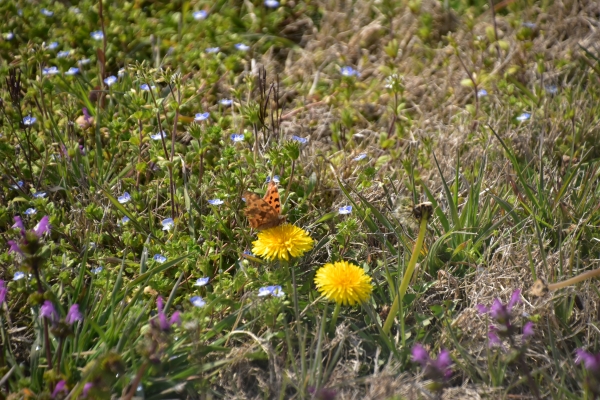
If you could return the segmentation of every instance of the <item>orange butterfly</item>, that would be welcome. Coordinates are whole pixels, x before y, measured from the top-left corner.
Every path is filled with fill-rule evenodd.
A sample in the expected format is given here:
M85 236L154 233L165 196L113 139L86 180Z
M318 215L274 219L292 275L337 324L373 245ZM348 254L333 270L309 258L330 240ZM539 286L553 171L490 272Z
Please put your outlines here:
M280 215L281 211L281 203L277 185L272 179L269 184L264 198L260 198L257 194L246 191L243 195L246 201L245 215L247 216L251 227L260 230L276 227L285 222L285 216Z

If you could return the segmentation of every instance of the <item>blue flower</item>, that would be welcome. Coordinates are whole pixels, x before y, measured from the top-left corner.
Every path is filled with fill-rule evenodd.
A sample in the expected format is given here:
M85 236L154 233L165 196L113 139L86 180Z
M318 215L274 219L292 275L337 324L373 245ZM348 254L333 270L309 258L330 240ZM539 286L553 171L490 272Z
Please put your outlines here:
M130 218L126 216L124 216L121 221L122 224L125 224L130 221Z
M193 18L196 20L203 20L207 18L208 14L207 12L203 10L198 10L200 11L195 11L193 14Z
M233 142L236 143L244 141L244 135L242 134L231 134L230 137Z
M249 50L250 48L251 47L243 43L237 43L236 45L235 43L235 48L240 51L244 51L244 52Z
M160 254L155 254L153 258L156 262L160 263L164 263L167 259L166 257Z
M13 277L13 281L16 281L21 279L25 277L25 273L20 271L19 271L15 273Z
M522 26L532 29L534 29L538 26L534 23L532 22L524 22L523 21Z
M360 75L360 73L349 66L346 66L341 68L341 73L343 76L350 77L355 76L359 77Z
M171 229L174 225L174 220L171 218L165 218L161 223L161 224L163 227L163 229L161 230L167 231Z
M42 73L44 75L54 75L59 73L60 72L56 66L54 66L47 68L43 68Z
M16 190L18 190L18 189L23 187L24 184L23 181L19 181L18 180L17 185L12 185L11 187Z
M195 121L200 122L198 121L203 121L209 118L210 117L210 113L206 112L204 113L197 113L195 116Z
M210 199L212 200L208 200L208 202L209 204L217 206L222 204L224 203L223 200L219 199Z
M478 97L484 97L488 95L488 92L484 89L479 89L477 93Z
M25 126L29 126L35 123L37 119L36 118L29 115L23 118L23 123Z
M258 296L260 297L264 297L270 295L274 297L280 297L284 296L284 292L282 291L282 287L279 285L273 285L275 286L271 286L261 287L258 292Z
M302 144L304 144L308 142L308 138L298 137L300 136L293 135L292 138L292 140L296 141Z
M265 0L264 3L265 6L269 8L275 8L279 7L280 4L279 1L275 0Z
M59 51L57 54L57 58L64 58L68 57L71 53L71 50L66 50L62 51Z
M36 192L31 195L35 198L43 198L47 195L46 194L45 192Z
M9 41L13 39L14 38L14 34L11 32L9 32L4 34L4 39Z
M206 304L206 303L202 297L198 296L194 296L190 298L190 302L191 302L193 306L200 308L205 306Z
M110 86L117 82L117 77L111 75L111 76L108 77L104 79L104 83L108 86Z
M54 15L54 12L46 9L47 8L43 8L42 7L41 12L44 16L50 17Z
M221 50L220 49L219 47L209 47L211 48L207 48L206 47L205 52L210 54L211 53L217 53Z
M97 275L98 274L103 271L103 267L102 266L98 266L98 267L91 269L91 271L92 273Z
M209 277L203 277L198 279L194 285L195 286L200 286L198 287L205 286L209 281Z
M160 140L166 137L166 133L163 131L161 131L155 134L151 135L151 139L154 140Z
M338 211L340 215L346 215L351 213L352 211L352 206L350 205L346 206L344 206L339 208Z
M155 87L154 85L150 86L147 84L145 83L140 85L140 89L144 91L150 91L151 89L155 89Z
M220 104L224 106L229 106L233 104L233 100L227 99L222 99L221 101L220 99Z
M275 183L279 183L280 181L280 177L278 175L274 175L276 176L273 176L273 180ZM266 179L266 183L269 183L271 181L271 177L269 175Z
M368 156L367 155L366 153L362 153L360 154L353 159L355 161L359 161L364 159Z
M94 40L98 40L98 41L103 39L104 37L104 35L102 31L100 30L92 32L91 31L90 35Z
M65 72L65 75L67 75L71 76L79 73L79 68L75 67L70 67L68 71Z
M28 208L25 212L25 214L31 216L29 215L33 215L38 211L34 208Z
M54 41L56 42L53 42L49 43L47 47L49 50L53 50L57 48L58 46L58 42Z
M558 90L557 86L553 85L549 85L545 87L546 92L548 92L550 94L555 94L559 91Z
M516 118L517 120L518 121L524 121L528 120L531 116L531 114L529 113L524 113L520 115Z
M124 192L123 195L119 196L118 199L117 199L120 204L124 204L130 201L131 201L131 197L129 193L128 192Z

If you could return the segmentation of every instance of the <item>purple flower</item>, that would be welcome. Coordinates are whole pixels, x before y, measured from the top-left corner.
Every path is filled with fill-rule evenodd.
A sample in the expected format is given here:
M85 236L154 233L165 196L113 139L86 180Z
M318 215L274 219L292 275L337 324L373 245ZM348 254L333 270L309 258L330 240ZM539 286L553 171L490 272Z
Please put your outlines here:
M310 386L312 387L308 387L308 392L313 396L312 398L316 400L334 400L337 394L337 393L334 389L330 388L325 388L315 389L317 388Z
M532 321L528 321L523 327L523 339L526 339L534 335L534 325Z
M81 321L83 317L83 316L79 310L79 308L78 304L73 304L69 309L68 313L65 319L65 322L70 325L72 325L77 321Z
M62 392L64 393L68 393L68 390L66 386L66 382L63 380L62 380L57 383L51 396L52 398L56 398L57 395Z
M48 216L44 216L38 223L34 228L33 232L37 235L35 236L41 237L50 231L49 217Z
M15 224L11 227L14 228L19 228L20 231L22 236L25 236L25 225L23 225L23 220L17 215L13 218L15 222Z
M417 343L412 350L412 360L419 363L424 370L424 374L430 379L438 381L444 381L449 379L452 373L451 369L452 361L449 351L443 348L436 359L432 359L424 347Z
M13 240L9 240L8 242L9 248L8 253L14 252L17 253L21 255L23 255L23 253L21 249L18 244L14 241Z
M171 326L175 324L180 325L181 321L180 312L176 311L169 320L164 312L164 302L162 296L157 297L157 311L158 325L153 319L153 324L161 330L166 332L170 330Z
M488 346L491 347L497 346L502 347L502 342L497 333L498 329L494 326L490 326L488 333Z
M8 290L8 288L7 288L4 280L0 280L0 307L5 301Z
M84 397L84 398L88 396L89 390L93 387L93 383L91 382L87 382L86 384L85 382L82 393L82 397Z
M584 365L587 370L596 374L600 372L600 353L594 354L588 353L582 348L576 350L576 358L575 363L579 364L583 362Z
M42 317L50 319L51 322L56 322L58 319L58 314L52 302L48 300L46 300L40 309L40 314Z

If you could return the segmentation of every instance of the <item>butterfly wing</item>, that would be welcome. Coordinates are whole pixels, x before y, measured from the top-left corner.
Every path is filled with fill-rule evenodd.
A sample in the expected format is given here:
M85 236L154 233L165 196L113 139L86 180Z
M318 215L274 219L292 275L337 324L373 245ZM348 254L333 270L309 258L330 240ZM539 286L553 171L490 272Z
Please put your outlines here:
M281 206L280 199L277 186L274 182L270 182L264 198L261 198L253 192L245 192L244 195L246 202L245 214L249 221L251 227L260 230L271 228L279 225L284 219L280 218Z

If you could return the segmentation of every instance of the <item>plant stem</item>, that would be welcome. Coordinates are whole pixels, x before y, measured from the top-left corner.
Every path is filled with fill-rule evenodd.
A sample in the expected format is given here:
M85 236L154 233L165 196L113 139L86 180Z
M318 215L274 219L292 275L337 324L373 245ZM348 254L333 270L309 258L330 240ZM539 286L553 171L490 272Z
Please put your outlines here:
M335 330L336 324L341 307L341 303L337 303L336 301L336 304L332 317L330 324L330 332L335 332Z
M293 297L295 316L296 318L296 322L299 323L299 316L298 297L295 273L295 269L293 266L291 267L292 281ZM290 265L286 262L282 262L283 265L289 266Z
M425 235L427 225L428 217L427 213L423 213L420 224L420 228L417 240L413 249L413 251L406 270L403 277L399 291L393 303L388 316L383 327L384 333L389 334L392 325L395 317L398 312L399 306L403 298L415 268L417 260L421 250Z

